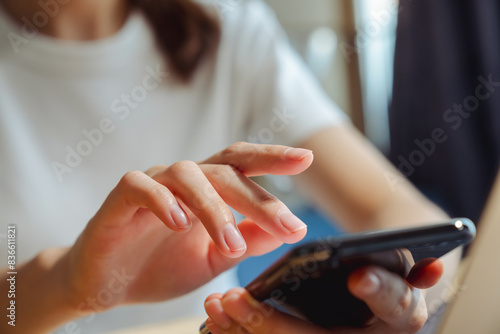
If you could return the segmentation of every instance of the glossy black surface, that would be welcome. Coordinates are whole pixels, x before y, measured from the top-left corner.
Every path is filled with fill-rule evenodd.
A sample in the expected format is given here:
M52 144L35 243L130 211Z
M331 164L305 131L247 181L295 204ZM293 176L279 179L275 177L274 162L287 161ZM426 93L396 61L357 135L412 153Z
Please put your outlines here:
M405 278L413 263L428 257L440 257L458 246L470 243L475 235L475 226L469 219L461 218L437 224L407 229L381 230L319 240L299 246L287 254L248 285L247 290L257 299L262 301L271 299L273 303L295 315L325 327L336 325L361 326L373 315L367 306L348 292L346 283L349 273L360 267L371 264L377 264Z
M365 265L376 264L403 277L407 275L413 263L428 257L440 257L458 246L470 243L475 236L475 225L467 218L458 218L443 223L406 229L382 230L327 238L301 245L288 253L245 287L257 300L266 301L298 317L303 318L324 327L339 325L361 327L373 315L365 303L352 296L347 290L346 283L348 275L354 270Z

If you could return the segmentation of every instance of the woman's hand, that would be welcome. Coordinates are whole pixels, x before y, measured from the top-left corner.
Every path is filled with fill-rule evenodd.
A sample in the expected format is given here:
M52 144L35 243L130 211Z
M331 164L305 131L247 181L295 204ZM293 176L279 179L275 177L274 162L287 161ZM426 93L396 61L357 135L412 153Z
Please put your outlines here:
M241 334L246 333L261 334L290 334L297 333L326 334L330 333L341 334L368 334L415 333L423 326L427 318L427 311L424 299L419 288L427 288L434 285L441 277L443 269L441 261L423 260L414 266L406 280L395 274L391 273L380 267L373 266L362 268L352 273L348 280L348 288L352 294L366 303L375 315L364 328L353 328L339 327L328 329L322 328L280 312L268 305L257 302L245 289L239 288L229 290L225 295L219 294L214 294L208 297L205 302L205 308L209 317L206 323L207 328L214 334Z
M157 166L146 172L130 172L124 176L89 223L75 244L61 260L64 264L63 287L70 303L82 313L98 310L103 310L121 304L166 300L186 293L204 284L239 261L244 256L263 254L276 248L284 242L294 244L306 235L306 225L292 214L284 204L247 177L266 174L297 174L308 168L313 159L312 151L279 146L237 143L201 163L182 161L169 166ZM237 226L229 206L248 217ZM90 299L94 304L91 308Z

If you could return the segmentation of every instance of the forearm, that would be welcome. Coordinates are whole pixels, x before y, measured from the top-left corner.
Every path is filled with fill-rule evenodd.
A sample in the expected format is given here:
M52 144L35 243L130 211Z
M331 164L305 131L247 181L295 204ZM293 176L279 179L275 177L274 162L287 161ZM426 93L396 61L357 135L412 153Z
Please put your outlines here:
M64 291L64 279L65 272L64 267L65 255L68 249L51 249L43 252L30 261L17 266L17 275L15 275L15 288L10 287L12 280L8 281L7 269L2 270L0 286L2 305L1 309L5 311L12 303L11 301L15 301L15 318L11 319L4 316L0 324L0 333L45 333L78 316L75 308L71 306ZM14 289L15 292L9 296L7 292ZM14 319L16 320L9 324Z
M441 222L450 218L444 211L424 197L411 185L405 181L408 184L400 185L401 189L397 190L387 198L387 202L381 205L379 209L375 211L370 219L374 226L380 227L405 226Z
M313 150L315 159L311 167L304 173L300 175L298 179L315 203L344 227L348 231L352 232L380 228L400 226L409 226L427 222L435 222L446 218L446 214L422 195L384 158L382 154L351 127L349 125L327 129L314 136L300 146Z

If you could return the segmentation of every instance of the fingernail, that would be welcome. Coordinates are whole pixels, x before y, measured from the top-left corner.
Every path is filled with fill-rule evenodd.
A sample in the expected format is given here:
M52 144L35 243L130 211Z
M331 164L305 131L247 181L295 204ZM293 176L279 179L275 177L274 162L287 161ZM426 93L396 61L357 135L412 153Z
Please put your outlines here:
M381 284L379 279L373 272L369 271L367 271L363 276L361 280L358 283L358 291L364 295L371 295L375 293L379 290Z
M230 317L225 313L223 308L222 307L221 300L217 299L213 299L206 302L205 303L205 308L211 310L210 314L209 315L212 320L220 327L223 329L228 329L231 325L232 321Z
M312 153L312 151L307 149L299 148L288 148L284 153L285 157L292 160L301 160Z
M307 225L303 222L291 212L285 209L281 209L278 214L278 217L281 223L289 232L293 233L303 229L307 228Z
M190 224L186 215L182 209L178 206L174 206L170 208L170 213L172 220L177 227L181 229L184 229L190 226Z
M232 223L228 223L223 229L223 237L226 244L229 249L233 252L238 252L246 249L246 244L237 228Z

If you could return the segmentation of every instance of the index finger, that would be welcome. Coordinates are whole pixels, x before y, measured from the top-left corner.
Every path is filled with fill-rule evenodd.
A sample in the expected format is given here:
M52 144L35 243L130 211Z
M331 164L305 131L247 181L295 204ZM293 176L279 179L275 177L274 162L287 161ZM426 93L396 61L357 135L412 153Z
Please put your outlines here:
M230 146L202 162L208 164L227 164L231 165L247 176L256 176L268 174L279 175L293 175L301 173L309 167L313 160L313 154L310 150L279 145L255 144L240 142Z

